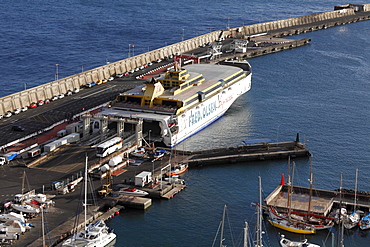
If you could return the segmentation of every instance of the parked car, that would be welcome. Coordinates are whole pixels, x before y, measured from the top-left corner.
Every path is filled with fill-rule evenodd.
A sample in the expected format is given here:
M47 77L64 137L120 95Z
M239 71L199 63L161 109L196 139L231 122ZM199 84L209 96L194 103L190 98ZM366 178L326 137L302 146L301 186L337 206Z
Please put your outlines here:
M59 94L58 97L60 99L64 98L65 95L63 94Z
M28 110L28 108L29 107L25 106L21 108L21 111L24 112Z
M34 108L38 106L35 102L32 102L30 106L30 108Z
M8 118L12 116L12 114L9 110L4 116L4 117Z
M17 131L24 131L25 129L25 128L19 125L13 125L12 128L12 130Z
M96 85L99 85L103 83L103 81L102 80L98 80L96 83Z
M103 83L109 82L108 81L107 79L103 79L102 82Z
M39 100L37 104L39 105L37 106L41 106L45 103L44 102L43 100Z
M21 110L20 108L16 108L13 112L13 114L17 115L18 114L22 111Z
M128 71L127 72L126 71L124 75L127 76L131 73Z
M79 88L74 88L73 93L77 93L81 90Z
M0 120L4 117L2 116L4 115L0 114Z
M149 62L148 65L149 66L153 65L153 63L151 62Z
M65 96L69 96L73 94L72 91L68 91L65 95Z
M91 83L87 83L85 86L85 87L90 88L96 85L96 83L94 82L89 82Z
M144 69L144 66L140 66L139 69L142 70Z
M114 77L110 77L109 76L108 81L113 81L114 79Z
M158 63L159 63L163 60L159 59L155 61L157 62Z
M123 73L119 73L115 76L118 78L121 78L125 75Z
M50 103L50 99L46 99L44 102L45 104L49 104Z
M58 98L58 96L53 96L51 99L51 101L56 101Z

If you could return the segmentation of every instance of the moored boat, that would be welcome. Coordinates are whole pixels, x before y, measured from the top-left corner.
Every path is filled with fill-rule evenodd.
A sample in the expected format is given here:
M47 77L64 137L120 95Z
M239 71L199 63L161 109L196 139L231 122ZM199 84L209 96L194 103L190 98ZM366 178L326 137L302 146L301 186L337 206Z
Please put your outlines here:
M360 229L363 230L370 229L370 212L369 214L361 218L360 222L358 224Z
M196 64L188 65L182 68L176 63L173 69L168 70L165 75L159 78L153 78L144 85L135 88L119 95L115 100L110 103L108 108L98 114L100 116L124 117L144 120L143 127L143 132L150 132L149 139L162 142L167 146L172 147L204 128L223 115L237 98L251 89L251 76L252 74L250 65L246 62L247 66L246 70L237 67L225 65L205 64Z
M118 192L120 193L118 194L133 196L145 196L149 194L149 193L142 190L141 190L134 188L121 188Z
M307 239L305 239L301 241L293 241L286 238L285 237L284 235L281 235L280 243L281 247L319 247L321 246L316 244L310 243L309 243Z
M269 217L268 221L274 226L281 229L291 232L301 234L315 234L316 232L315 228L311 225L303 222L287 218L283 215L278 213L274 208L270 207L269 210Z
M166 176L170 177L171 176L179 175L187 171L188 167L188 164L184 163L185 164L179 164L175 165L172 170L168 172L167 171Z
M13 204L11 206L14 210L25 213L31 214L35 214L40 213L40 209L32 206L30 205Z

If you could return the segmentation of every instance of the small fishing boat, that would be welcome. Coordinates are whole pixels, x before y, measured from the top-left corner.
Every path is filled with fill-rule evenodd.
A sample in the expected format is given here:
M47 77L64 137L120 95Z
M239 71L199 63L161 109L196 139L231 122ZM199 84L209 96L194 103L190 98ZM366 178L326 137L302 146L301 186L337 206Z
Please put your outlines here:
M170 169L172 170L168 172L167 171L166 176L170 177L171 176L179 175L185 172L188 168L188 164L179 164L175 166L174 165L173 169Z
M361 230L363 230L370 229L370 212L369 214L361 218L360 222L358 224Z
M283 247L320 247L320 245L310 243L305 239L301 241L292 241L284 237L286 236L282 235L281 234L280 245Z
M141 149L137 149L130 153L131 156L142 158L146 157L146 152L144 148L139 148Z
M162 149L160 150L156 150L154 154L154 159L156 160L160 159L165 155L166 151L167 150Z
M133 196L145 196L149 194L149 193L142 190L141 190L134 188L121 188L118 192L120 193L118 194Z

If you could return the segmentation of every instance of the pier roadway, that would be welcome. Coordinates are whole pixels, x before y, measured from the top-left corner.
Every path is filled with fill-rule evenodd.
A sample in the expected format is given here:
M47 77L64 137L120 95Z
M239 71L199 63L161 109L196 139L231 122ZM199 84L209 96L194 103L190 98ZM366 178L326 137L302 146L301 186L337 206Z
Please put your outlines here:
M67 121L87 110L110 101L114 99L118 94L143 83L143 81L134 79L134 73L132 76L116 79L110 82L92 87L93 88L82 88L79 93L59 99L35 108L29 108L26 112L22 112L17 115L13 115L9 118L3 118L0 122L0 147L17 140L33 134L42 133L43 129L47 128L60 121ZM12 131L12 125L20 125L26 129L23 131Z

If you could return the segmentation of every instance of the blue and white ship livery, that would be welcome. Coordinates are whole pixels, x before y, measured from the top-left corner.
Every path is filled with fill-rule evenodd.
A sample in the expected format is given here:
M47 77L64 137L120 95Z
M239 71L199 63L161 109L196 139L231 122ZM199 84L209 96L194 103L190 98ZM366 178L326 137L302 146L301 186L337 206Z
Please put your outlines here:
M123 117L138 118L144 119L143 132L150 135L149 139L162 142L167 146L172 147L204 128L223 115L236 99L241 95L250 90L251 86L251 67L247 61L243 61L244 66L244 70L234 66L210 64L193 64L180 68L175 64L174 68L167 71L161 78L153 78L144 85L139 86L122 94L118 95L116 99L110 103L110 107L103 112L104 115L114 115Z

